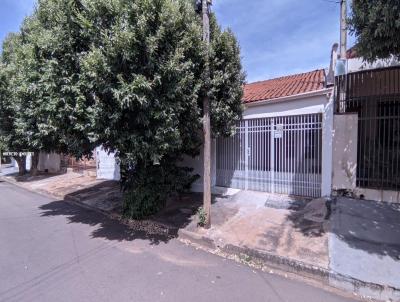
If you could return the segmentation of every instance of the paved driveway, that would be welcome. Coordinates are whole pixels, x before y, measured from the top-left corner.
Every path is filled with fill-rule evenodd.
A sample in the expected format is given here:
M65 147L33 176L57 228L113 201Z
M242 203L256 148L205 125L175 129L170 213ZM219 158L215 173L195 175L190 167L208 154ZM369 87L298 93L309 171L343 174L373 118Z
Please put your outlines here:
M101 215L69 204L62 201L55 201L23 190L1 181L0 186L0 301L127 301L297 301L325 301L329 302L350 300L311 286L275 275L267 274L184 245L175 240L133 231L124 226Z

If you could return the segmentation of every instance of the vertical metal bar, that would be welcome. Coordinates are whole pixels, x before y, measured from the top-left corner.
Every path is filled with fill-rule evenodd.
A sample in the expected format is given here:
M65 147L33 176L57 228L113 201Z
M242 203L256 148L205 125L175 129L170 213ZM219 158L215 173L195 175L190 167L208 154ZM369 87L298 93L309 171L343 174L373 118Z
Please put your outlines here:
M275 155L277 166L276 164L275 179L275 191L279 193L281 193L281 147L280 149L281 140L278 135L278 138L275 139ZM277 117L276 122L276 132L278 128L278 125L280 129L281 122L281 118L279 117Z
M284 194L288 194L287 185L287 116L285 116L284 118L283 116L282 125L283 125L282 130L282 151L283 165L282 172L283 177L282 181L283 187L283 192Z
M249 160L248 151L248 136L249 134L248 129L248 125L249 121L247 120L245 120L245 141L244 155L245 165L245 182L244 186L245 190L248 190L248 176L249 178L248 171Z
M289 129L290 136L290 145L289 143L290 149L290 173L289 175L290 179L289 188L289 192L290 194L294 194L293 186L294 182L294 175L293 171L294 163L294 147L295 149L293 130L293 116L289 118L290 130Z
M394 136L394 116L393 112L394 106L394 97L392 100L392 97L389 101L389 105L388 112L389 110L388 131L389 129L388 138L388 142L387 146L389 158L388 161L388 166L387 174L388 180L392 180L392 183L388 183L388 186L393 187L393 182L396 178L395 179L393 174L394 160L394 150L393 146L395 137ZM391 88L393 92L394 87L392 85ZM394 72L393 75L391 78L394 78ZM390 155L390 149L392 153Z
M305 196L310 196L309 189L310 179L309 181L308 164L308 157L307 159L308 153L308 137L309 121L310 115L306 115L305 117L304 134L304 174L305 180L304 184L305 192Z
M297 191L296 186L297 173L296 168L296 156L297 152L296 133L295 128L296 116L293 116L292 119L292 127L291 125L292 131L291 129L292 137L292 150L293 148L292 155L292 194L295 195Z
M299 117L297 116L295 117L294 118L293 130L294 140L294 167L293 165L294 171L294 178L293 176L294 182L293 186L294 188L294 194L297 195L299 194L299 185L298 187L299 173L298 165L299 159L299 133L296 125L298 122Z
M283 119L282 124L283 124L282 143L282 147L283 153L282 151L283 161L283 181L282 179L283 187L283 193L286 194L287 194L287 173L286 169L287 165L287 147L286 138L287 140L286 133L287 117L286 115Z
M370 165L370 161L368 168L367 165L366 160L368 151L371 147L368 143L368 136L366 119L365 119L368 104L365 100L363 101L362 102L362 110L360 115L361 117L361 123L359 124L363 134L364 138L364 143L361 147L361 154L362 158L360 158L359 166L363 165L364 167L362 184L366 187L366 180L367 178L370 174L371 169Z
M249 184L248 188L251 190L254 190L254 158L255 160L254 151L254 126L255 122L254 120L250 120L249 123L249 139L248 143L249 161L250 162L249 167Z
M263 183L262 188L263 186L263 191L266 191L265 181L266 171L266 160L267 152L266 143L267 129L266 124L267 126L267 121L265 118L263 121L262 144L263 148L263 163L262 167Z
M300 192L301 196L304 196L303 175L303 131L302 127L303 123L303 115L299 117L299 124L298 126L300 134L300 152L299 156L300 176Z
M280 191L280 150L279 148L280 140L277 136L278 126L280 123L280 118L276 116L275 121L275 126L274 145L275 168L274 175L274 187L275 193L279 193Z
M260 119L256 119L258 120L255 120L255 143L253 147L255 148L255 175L255 189L258 191L260 191L260 186L259 167L259 159L258 161L259 153L259 139L260 123Z
M224 179L224 183L228 182L227 181L227 157L226 159L227 140L225 139L223 139L223 163Z
M295 137L294 125L295 121L295 117L292 117L291 120L291 131L290 129L291 135L291 191L294 196L295 194L295 157L296 151L295 153L296 148Z
M282 131L281 135L278 141L279 143L279 160L280 164L279 173L279 184L280 186L279 191L280 193L284 193L283 182L283 161L284 163L283 157L284 159L283 154L284 150L283 149L283 130L281 130L282 129L283 121L284 117L280 117L280 119L279 123L280 131Z
M268 126L267 131L265 137L266 159L265 157L266 173L267 179L266 188L268 192L271 192L270 183L270 140L271 123L271 119L269 117L266 121Z
M259 118L257 121L257 161L256 165L257 171L257 190L261 190L260 172L260 135L261 128L260 125L261 121Z
M320 149L322 149L322 123L323 115L319 113L316 117L316 122L315 143L315 158L316 162L315 171L315 193L318 198L321 194L321 188L322 166L322 162L320 154ZM321 140L320 138L321 135Z
M263 141L264 155L263 174L263 189L264 191L268 191L268 178L266 178L268 174L267 157L268 159L268 140L267 142L268 137L268 133L269 129L268 125L269 121L268 119L264 119L264 126L265 126L263 134Z
M397 141L397 146L395 149L394 147L396 159L396 167L394 171L395 171L396 175L395 174L396 184L395 186L398 191L400 188L400 171L399 160L400 154L399 156L400 144L400 137L399 139L400 133L400 101L397 101L395 108L396 111L395 116L397 120L397 136L395 141L394 139L394 143L395 145ZM398 70L397 73L397 83L398 87L397 87L400 94L400 82L399 84L400 78L400 70Z
M392 120L391 108L392 104L391 100L389 97L387 104L386 108L385 108L387 119L385 122L387 126L387 137L383 138L385 139L384 143L387 154L386 175L385 176L386 186L390 188L391 186L390 181L393 181L393 178L391 178L390 168L391 166L392 168L393 164L390 154L392 137L391 132L392 127L393 129ZM392 88L390 84L390 92Z
M309 165L310 191L313 197L315 194L315 182L313 170L314 169L313 160L314 145L313 136L314 127L315 123L316 116L315 114L310 117L309 144Z
M279 167L279 175L278 173L279 179L279 193L282 193L282 156L282 139L280 135L278 139L278 149L277 151L278 155ZM282 119L284 118L280 117L279 118L279 129L281 132ZM281 133L279 134L281 135Z
M308 185L306 169L307 165L306 153L307 151L307 139L308 115L306 115L302 118L304 119L303 128L303 184L304 196L308 196Z
M300 116L300 121L299 125L300 133L300 159L301 183L301 195L304 196L304 173L303 169L304 161L304 131L303 127L304 123L304 115Z
M383 103L381 103L379 122L382 126L383 137L379 135L379 143L382 148L382 161L381 168L382 172L380 173L381 177L381 189L385 189L385 182L387 178L385 174L385 169L387 157L385 156L386 154L385 142L387 133L386 128L386 108L385 103L386 105L386 101L385 99ZM387 82L385 81L385 86L387 86ZM385 75L385 80L386 80L386 76ZM384 88L387 89L387 87Z
M260 125L259 130L259 161L258 165L259 171L259 185L260 191L263 191L263 182L262 163L263 154L262 145L262 141L263 129L263 125L264 119L260 119L259 124Z
M274 139L275 133L275 118L271 118L271 141L270 139L271 147L271 155L270 159L271 163L270 162L271 172L271 193L275 193L275 137Z
M312 152L313 148L312 141L312 130L313 126L312 122L314 117L314 115L309 115L308 119L307 140L307 169L308 189L308 196L314 196L313 191L313 186L314 182L312 172Z
M309 169L310 189L310 193L313 198L315 195L315 187L314 166L314 132L316 116L315 114L314 114L310 116L309 139Z
M299 116L297 125L296 125L298 133L298 165L297 163L298 169L298 189L299 195L302 195L302 173L301 168L302 156L301 151L302 153L302 132L300 127L301 123L301 116Z
M317 115L314 117L314 121L313 140L313 172L314 188L314 192L315 196L318 196L319 187L318 173L317 168L318 170L318 164L316 156L318 146L317 148L317 145L318 143L316 139L317 133L319 126L320 117L321 116Z
M318 144L321 145L321 150L322 148L322 142L323 144L322 139L322 120L323 118L321 114L319 118L320 120L320 125L321 131L320 129L321 137L321 142ZM320 178L320 183L322 179L322 159L320 159L320 166L319 170ZM319 190L320 194L319 192L320 196L322 192L321 191L321 186L320 185Z

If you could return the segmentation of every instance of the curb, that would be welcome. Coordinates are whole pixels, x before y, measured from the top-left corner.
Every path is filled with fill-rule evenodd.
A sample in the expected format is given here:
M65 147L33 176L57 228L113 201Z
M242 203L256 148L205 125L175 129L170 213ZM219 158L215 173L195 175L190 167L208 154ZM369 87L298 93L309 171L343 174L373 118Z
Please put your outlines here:
M381 301L396 301L400 302L400 289L373 283L363 281L337 273L331 270L316 266L311 265L303 262L263 251L228 244L224 246L217 246L213 240L207 237L185 230L178 230L179 239L184 239L208 249L215 250L219 249L221 252L230 256L235 256L241 259L245 256L250 258L252 263L281 271L281 272L292 273L299 276L311 279L322 285L342 290L356 294L362 298L375 299Z
M182 240L186 240L204 247L208 249L216 250L218 248L217 247L212 239L206 237L184 229L179 229L178 232L178 238Z
M300 261L296 260L270 253L254 249L240 247L228 244L221 248L222 251L229 254L240 255L246 255L257 261L269 267L285 271L286 272L293 273L320 281L327 281L329 278L329 271L326 269L317 266L313 266Z

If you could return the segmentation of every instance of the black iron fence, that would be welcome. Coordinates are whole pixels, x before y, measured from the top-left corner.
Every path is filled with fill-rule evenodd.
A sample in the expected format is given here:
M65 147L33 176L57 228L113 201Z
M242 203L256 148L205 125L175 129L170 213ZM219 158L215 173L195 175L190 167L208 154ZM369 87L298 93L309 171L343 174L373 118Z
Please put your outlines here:
M357 187L387 190L400 190L400 67L395 67L358 72L336 77L335 88L335 114L358 113L358 143L357 166Z

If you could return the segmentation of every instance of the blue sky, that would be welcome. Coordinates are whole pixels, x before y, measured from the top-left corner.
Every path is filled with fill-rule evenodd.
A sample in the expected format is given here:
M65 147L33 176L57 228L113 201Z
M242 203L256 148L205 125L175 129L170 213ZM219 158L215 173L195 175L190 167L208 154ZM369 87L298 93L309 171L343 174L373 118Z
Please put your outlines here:
M213 10L217 15L220 24L224 27L229 27L235 32L241 46L244 67L247 74L247 80L250 82L327 67L329 63L331 47L334 42L339 42L339 5L333 0L214 0ZM0 42L4 39L8 32L17 31L24 17L32 12L36 0L0 0Z
M25 16L29 15L33 11L35 0L0 0L0 41L2 42L9 32L13 32L18 31L21 23Z

